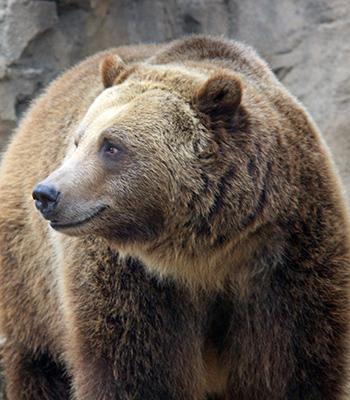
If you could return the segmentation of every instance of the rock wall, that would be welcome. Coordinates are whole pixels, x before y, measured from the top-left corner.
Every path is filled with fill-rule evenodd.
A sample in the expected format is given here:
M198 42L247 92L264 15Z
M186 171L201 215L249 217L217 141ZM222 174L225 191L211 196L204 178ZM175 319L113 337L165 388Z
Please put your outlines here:
M252 45L267 59L277 75L306 106L324 134L332 150L350 199L350 70L349 66L350 52L350 2L346 0L306 0L302 2L293 2L289 0L182 0L58 0L54 1L32 0L0 0L0 147L4 148L8 136L32 98L55 77L65 69L90 54L109 47L142 42L163 42L191 33L206 33L236 38Z

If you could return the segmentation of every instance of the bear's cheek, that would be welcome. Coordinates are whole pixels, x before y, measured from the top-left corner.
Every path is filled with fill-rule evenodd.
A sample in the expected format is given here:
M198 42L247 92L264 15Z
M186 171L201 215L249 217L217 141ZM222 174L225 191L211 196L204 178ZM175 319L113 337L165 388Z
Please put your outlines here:
M100 216L102 230L101 234L107 238L109 237L122 242L134 241L143 242L152 240L160 236L166 223L167 216L169 213L170 200L166 191L154 189L151 183L143 186L141 178L139 182L134 184L130 181L112 185L113 191L109 193L108 206L107 210Z
M113 242L125 244L136 242L143 243L151 241L160 236L164 228L164 223L165 217L161 210L151 209L153 208L146 209L145 206L142 210L132 209L125 209L121 207L118 209L108 209L98 217L98 221L96 221L95 228L95 233Z

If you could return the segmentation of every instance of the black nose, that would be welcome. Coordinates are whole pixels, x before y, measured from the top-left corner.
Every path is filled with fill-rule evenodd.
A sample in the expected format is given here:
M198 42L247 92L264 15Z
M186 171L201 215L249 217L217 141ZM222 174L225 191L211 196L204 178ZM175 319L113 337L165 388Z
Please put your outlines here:
M35 188L32 195L35 202L36 207L43 215L47 215L54 210L57 205L60 198L60 193L55 186L51 184L39 183Z

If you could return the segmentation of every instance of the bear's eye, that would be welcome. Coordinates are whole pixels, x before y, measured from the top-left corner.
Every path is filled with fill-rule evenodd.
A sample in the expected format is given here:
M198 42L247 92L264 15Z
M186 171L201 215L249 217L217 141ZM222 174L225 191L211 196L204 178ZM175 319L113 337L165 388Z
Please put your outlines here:
M119 156L119 154L121 151L120 146L114 143L107 140L105 141L104 141L100 149L101 155L103 155L109 159L113 159Z
M109 146L107 150L108 153L111 154L115 154L119 151L118 148L117 148L114 146Z

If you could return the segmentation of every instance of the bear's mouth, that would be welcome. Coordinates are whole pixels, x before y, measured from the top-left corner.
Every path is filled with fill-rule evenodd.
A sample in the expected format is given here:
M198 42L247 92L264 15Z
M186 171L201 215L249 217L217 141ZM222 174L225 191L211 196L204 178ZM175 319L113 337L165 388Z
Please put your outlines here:
M88 216L81 220L75 221L58 221L54 220L50 221L50 226L54 229L58 231L74 228L78 227L88 222L104 211L107 207L108 206L104 205L91 212Z

